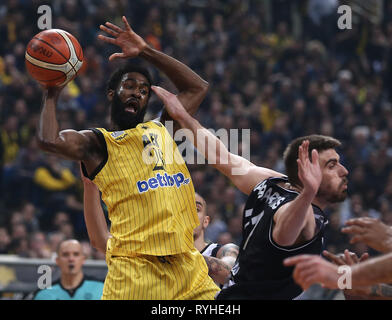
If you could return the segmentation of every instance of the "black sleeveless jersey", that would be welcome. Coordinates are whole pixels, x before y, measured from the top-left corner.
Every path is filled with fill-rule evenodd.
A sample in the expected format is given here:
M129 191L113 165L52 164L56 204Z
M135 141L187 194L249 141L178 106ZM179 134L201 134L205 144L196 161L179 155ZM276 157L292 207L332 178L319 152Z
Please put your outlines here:
M283 259L300 254L321 254L323 243L324 228L328 221L321 209L316 206L312 205L316 222L317 230L313 238L299 245L284 247L280 246L272 240L273 217L277 210L283 205L293 200L298 196L297 192L285 189L277 184L287 182L287 178L270 178L259 183L248 197L243 216L243 235L238 258L232 270L232 275L228 286L226 285L216 299L293 299L302 293L302 289L294 282L292 275L294 268L283 266Z
M199 252L204 256L211 257L215 257L215 259L219 250L222 246L222 245L215 243L211 243L213 242L209 243Z

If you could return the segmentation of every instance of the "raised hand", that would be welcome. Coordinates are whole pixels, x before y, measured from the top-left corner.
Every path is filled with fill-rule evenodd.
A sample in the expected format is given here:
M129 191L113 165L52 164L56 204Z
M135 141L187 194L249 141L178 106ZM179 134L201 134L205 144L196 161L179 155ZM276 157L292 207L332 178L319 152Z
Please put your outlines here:
M318 151L314 149L311 154L312 159L310 162L309 155L309 141L305 139L299 147L298 157L297 161L298 167L298 176L302 184L304 189L315 194L316 194L318 190L321 183L322 178L322 174L321 169L319 165L319 156Z
M344 233L352 235L350 243L353 244L360 242L365 244L370 247L378 251L385 253L392 252L392 227L384 224L380 220L368 217L363 217L361 218L351 219L345 222L346 226L341 231Z
M137 56L147 47L147 43L138 35L133 31L128 22L124 15L122 18L125 30L109 22L106 22L105 25L100 25L100 29L113 37L114 38L101 35L97 35L99 39L108 43L113 44L118 46L122 49L122 53L115 53L110 56L109 59L111 61L118 58L133 58Z

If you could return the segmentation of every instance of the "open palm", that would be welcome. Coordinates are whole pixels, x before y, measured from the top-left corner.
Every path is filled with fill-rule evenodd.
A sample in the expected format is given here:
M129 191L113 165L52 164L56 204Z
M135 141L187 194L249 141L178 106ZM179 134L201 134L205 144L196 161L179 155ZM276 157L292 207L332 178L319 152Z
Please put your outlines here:
M108 43L113 44L118 46L122 49L122 53L115 53L110 56L109 59L111 61L118 58L133 58L137 56L147 47L147 43L138 35L133 31L128 22L126 18L123 15L122 20L123 20L125 29L123 29L109 22L105 22L105 26L101 24L100 29L113 37L113 38L102 35L98 36L99 39Z
M318 151L314 149L311 154L312 159L310 162L309 153L309 141L305 139L299 148L297 163L298 163L298 176L304 188L316 194L318 190L321 183L322 177L322 172L319 163L319 156Z

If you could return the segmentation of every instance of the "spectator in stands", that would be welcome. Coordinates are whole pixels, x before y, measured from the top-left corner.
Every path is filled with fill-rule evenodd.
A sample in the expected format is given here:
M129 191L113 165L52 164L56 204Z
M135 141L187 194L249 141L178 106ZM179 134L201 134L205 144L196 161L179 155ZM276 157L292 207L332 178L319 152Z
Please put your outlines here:
M11 242L11 239L6 228L2 227L0 227L0 254L7 254L9 250L9 246Z
M39 231L37 232L32 233L29 239L29 257L34 258L38 258L47 259L51 257L51 253L50 248L46 240L46 235L42 232Z

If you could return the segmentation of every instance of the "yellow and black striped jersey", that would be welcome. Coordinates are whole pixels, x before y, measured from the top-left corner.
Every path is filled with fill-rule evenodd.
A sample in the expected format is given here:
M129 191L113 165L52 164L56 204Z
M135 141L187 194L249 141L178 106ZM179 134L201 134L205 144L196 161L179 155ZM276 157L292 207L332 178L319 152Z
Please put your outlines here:
M107 156L103 162L97 169L92 178L102 193L102 198L108 209L112 237L109 241L110 250L114 253L125 255L141 254L165 256L185 252L194 248L193 229L199 224L195 204L195 192L191 177L186 165L177 148L176 144L164 126L155 120L139 124L136 128L120 131L110 132L102 128L94 129L107 151Z

